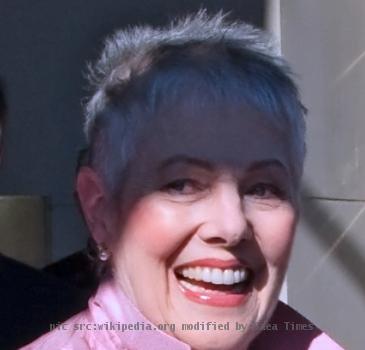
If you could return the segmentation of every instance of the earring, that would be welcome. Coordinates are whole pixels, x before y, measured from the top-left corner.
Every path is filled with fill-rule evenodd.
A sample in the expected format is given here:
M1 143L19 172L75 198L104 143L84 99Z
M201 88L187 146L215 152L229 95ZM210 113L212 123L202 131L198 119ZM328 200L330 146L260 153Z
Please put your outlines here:
M108 260L110 255L106 248L105 244L102 243L97 245L98 255L99 260L103 261L107 261Z

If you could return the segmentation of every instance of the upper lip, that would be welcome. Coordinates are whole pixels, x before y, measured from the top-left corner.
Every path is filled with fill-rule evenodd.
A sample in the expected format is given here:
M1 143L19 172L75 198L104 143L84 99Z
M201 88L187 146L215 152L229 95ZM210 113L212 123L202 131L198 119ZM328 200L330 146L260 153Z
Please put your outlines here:
M178 270L185 268L192 267L198 267L196 266L205 267L225 269L233 269L246 268L249 266L248 263L240 259L235 258L229 259L207 258L203 258L205 259L199 259L187 262L176 267L175 269Z

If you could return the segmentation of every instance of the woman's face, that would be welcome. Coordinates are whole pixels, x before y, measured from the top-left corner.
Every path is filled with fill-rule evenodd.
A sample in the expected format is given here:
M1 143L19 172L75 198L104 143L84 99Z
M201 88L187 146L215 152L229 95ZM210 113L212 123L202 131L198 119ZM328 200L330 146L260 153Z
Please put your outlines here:
M220 106L193 112L187 108L161 113L143 133L137 145L137 153L128 170L120 200L119 219L115 229L119 238L113 249L114 275L120 286L146 317L155 324L175 324L173 335L196 349L226 349L245 348L258 333L273 312L286 269L296 223L295 188L292 167L289 137L275 127L262 115L246 107ZM200 323L196 330L183 330L183 324L195 324Z

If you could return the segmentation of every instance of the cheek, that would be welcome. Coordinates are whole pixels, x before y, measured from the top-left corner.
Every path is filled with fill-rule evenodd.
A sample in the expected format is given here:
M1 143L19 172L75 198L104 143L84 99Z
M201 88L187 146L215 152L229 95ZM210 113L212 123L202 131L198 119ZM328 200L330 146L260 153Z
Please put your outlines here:
M281 265L286 263L290 253L296 225L296 215L294 210L290 207L286 208L279 208L272 211L254 213L254 230L258 244L267 262L273 265Z
M159 258L166 258L172 254L183 242L187 235L186 225L187 225L186 215L183 210L176 210L174 206L159 200L155 200L152 198L146 197L139 202L128 216L128 220L125 224L122 230L121 235L125 244L137 246L150 256L155 256Z

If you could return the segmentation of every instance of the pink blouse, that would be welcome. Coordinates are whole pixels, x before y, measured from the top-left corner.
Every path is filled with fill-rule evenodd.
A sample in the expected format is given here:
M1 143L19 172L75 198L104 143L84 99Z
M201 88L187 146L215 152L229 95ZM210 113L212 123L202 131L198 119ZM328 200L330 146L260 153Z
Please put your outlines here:
M190 346L159 330L141 314L141 313L129 300L112 281L107 281L100 286L95 296L89 299L89 307L30 344L22 348L22 350L48 350L52 349L63 350L141 350L145 349L152 350L191 350ZM308 329L302 330L293 330L294 325L308 325L310 322L288 306L280 302L267 329L260 334L250 349L305 350L339 350L343 349L333 341L324 333L312 326ZM270 329L270 325L275 327Z

